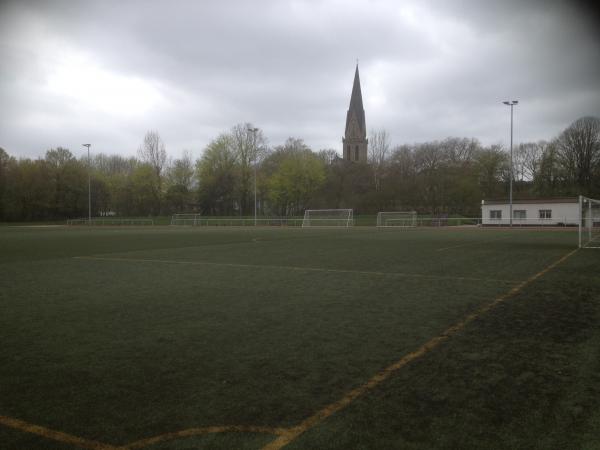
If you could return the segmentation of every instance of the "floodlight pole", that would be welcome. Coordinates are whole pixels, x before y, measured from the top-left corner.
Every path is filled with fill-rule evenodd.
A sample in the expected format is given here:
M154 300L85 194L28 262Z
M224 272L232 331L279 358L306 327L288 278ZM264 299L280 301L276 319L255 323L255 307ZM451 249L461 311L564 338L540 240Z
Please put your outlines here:
M88 225L91 225L91 173L90 152L90 148L91 144L82 144L82 146L87 147L88 155Z
M248 128L248 131L253 134L253 139L254 161L254 226L257 226L257 170L256 166L257 161L256 140L256 134L259 128Z
M513 225L513 190L512 186L513 182L513 106L519 103L516 99L511 101L504 101L503 104L510 106L511 114L510 139L510 169L509 192L509 203L510 227L514 226Z

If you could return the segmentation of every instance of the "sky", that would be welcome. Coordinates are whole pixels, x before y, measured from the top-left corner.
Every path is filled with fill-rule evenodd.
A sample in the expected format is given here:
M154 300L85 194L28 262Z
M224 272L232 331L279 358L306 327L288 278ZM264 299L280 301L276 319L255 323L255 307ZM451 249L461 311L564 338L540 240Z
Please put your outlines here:
M85 153L82 143L92 143L91 152L135 156L147 130L158 130L171 157L179 157L185 149L197 158L210 141L236 124L248 122L261 129L271 146L281 145L288 137L301 138L314 151L331 147L340 153L356 63L358 59L367 129L388 131L392 146L443 139L450 136L476 138L485 145L510 143L510 108L501 103L505 100L519 100L514 112L514 143L553 138L577 118L588 115L600 116L600 31L597 12L576 1L483 1L479 0L381 1L324 0L114 1L35 1L0 1L0 146L13 156L35 158L58 146L69 148L78 157Z

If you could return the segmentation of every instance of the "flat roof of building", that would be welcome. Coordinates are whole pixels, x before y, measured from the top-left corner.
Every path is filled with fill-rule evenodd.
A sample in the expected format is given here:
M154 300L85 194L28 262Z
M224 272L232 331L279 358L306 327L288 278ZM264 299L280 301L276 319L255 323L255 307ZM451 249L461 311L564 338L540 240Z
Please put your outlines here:
M541 198L519 199L513 199L513 204L537 204L560 203L579 203L579 197L550 197L548 198ZM490 205L509 204L509 201L506 199L497 200L499 199L491 199L487 200L482 200L482 205Z

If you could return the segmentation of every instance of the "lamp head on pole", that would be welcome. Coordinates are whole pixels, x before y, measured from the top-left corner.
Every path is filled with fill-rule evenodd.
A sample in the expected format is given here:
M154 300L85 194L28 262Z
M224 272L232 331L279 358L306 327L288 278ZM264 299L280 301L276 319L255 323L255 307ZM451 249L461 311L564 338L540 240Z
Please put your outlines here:
M518 100L513 100L511 101L503 101L502 103L506 105L511 106L518 104Z

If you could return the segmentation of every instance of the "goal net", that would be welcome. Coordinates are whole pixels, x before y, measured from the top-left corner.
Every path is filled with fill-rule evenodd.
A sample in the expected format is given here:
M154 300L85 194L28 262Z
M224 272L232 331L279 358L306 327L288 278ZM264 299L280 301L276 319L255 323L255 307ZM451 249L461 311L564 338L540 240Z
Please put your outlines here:
M354 225L353 214L353 209L323 209L321 210L305 210L304 216L301 227L320 226L349 227Z
M194 214L191 213L187 214L176 214L172 215L171 220L171 225L185 225L192 226L201 225L200 218L201 220L201 214Z
M591 199L586 197L580 196L580 207L579 236L579 247L592 248L600 248L600 200Z
M379 212L377 216L377 227L417 227L417 213L414 211L397 211L395 212Z

